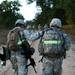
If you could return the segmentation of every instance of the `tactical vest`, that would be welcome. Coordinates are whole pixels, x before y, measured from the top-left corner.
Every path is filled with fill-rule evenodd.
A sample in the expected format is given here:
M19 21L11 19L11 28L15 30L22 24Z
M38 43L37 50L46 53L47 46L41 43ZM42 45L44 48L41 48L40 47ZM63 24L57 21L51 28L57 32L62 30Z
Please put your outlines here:
M11 50L15 51L19 49L19 47L17 43L18 43L19 39L18 31L22 30L21 29L20 27L15 27L15 28L11 30L8 34L7 41L7 47Z
M39 49L39 52L41 55L44 54L49 56L51 54L59 54L64 52L63 45L64 43L63 36L60 30L53 28L52 28L45 30L45 31L40 41L38 51Z

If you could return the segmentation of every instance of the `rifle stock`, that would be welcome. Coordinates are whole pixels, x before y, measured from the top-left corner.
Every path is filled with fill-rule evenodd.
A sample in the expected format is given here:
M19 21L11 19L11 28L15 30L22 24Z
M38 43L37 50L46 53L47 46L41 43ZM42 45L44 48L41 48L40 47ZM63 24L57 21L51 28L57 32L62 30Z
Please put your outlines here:
M0 54L0 58L3 62L4 67L6 64L6 60L10 59L10 52L6 47L2 47L3 49L3 54Z

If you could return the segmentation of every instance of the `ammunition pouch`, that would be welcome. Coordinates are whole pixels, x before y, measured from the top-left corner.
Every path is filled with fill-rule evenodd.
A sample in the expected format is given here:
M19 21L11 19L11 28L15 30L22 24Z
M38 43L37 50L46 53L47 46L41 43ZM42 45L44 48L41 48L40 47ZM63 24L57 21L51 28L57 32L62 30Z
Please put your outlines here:
M55 53L43 54L44 57L51 58L62 58L60 57L66 58L66 52L62 52L60 53Z

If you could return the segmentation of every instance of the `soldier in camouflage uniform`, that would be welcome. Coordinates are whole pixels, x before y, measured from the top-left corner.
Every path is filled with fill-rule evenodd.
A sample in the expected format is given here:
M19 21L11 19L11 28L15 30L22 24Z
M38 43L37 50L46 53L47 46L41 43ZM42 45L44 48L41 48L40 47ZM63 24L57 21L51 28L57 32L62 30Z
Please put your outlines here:
M42 60L43 66L43 70L42 75L61 75L62 71L62 64L63 60L66 56L66 51L70 49L70 40L69 36L64 32L60 30L62 29L60 29L62 26L61 20L57 18L53 18L51 22L50 23L50 28L45 29L44 31L38 32L38 35L37 33L31 35L31 39L34 41L40 38L40 42L38 48L38 50L40 54L43 58ZM37 36L35 35L37 34Z
M12 66L15 71L15 75L27 75L28 72L28 69L26 67L28 61L27 60L24 55L22 55L22 52L24 52L24 50L18 46L17 46L17 43L19 41L19 35L18 34L12 34L13 32L18 32L19 30L20 34L23 39L25 37L23 36L24 26L25 26L25 23L23 19L19 19L16 21L16 23L15 23L15 28L12 29L11 31L10 30L7 37L7 47L8 49L11 50L11 56L10 59L12 63ZM16 42L15 42L15 38L16 38ZM12 35L11 34L12 34Z
M42 39L42 43L45 43L43 44L39 44L39 51L40 55L44 56L43 57L42 61L43 65L43 70L42 75L61 75L62 71L62 63L65 56L66 49L67 50L71 49L70 48L70 38L69 37L65 32L61 31L60 27L61 28L62 27L61 20L57 18L53 18L51 22L50 23L50 28L44 31L44 34L41 39Z

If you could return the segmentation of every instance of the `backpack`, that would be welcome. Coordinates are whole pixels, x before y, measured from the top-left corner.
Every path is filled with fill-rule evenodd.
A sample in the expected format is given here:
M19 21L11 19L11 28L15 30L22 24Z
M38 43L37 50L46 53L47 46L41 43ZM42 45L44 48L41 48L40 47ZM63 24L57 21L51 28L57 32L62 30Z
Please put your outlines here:
M11 30L8 34L7 39L7 48L10 50L17 51L19 49L19 45L18 47L17 43L19 39L18 31L22 30L20 29L22 28L16 27L15 28Z
M40 55L48 55L49 56L51 54L56 54L64 52L63 46L64 42L63 35L61 31L54 28L50 28L50 29L45 30L43 35L40 40L40 42L38 48Z
M19 27L16 27L8 33L7 42L7 47L9 50L16 51L21 48L23 51L21 54L27 56L28 57L30 55L34 55L32 54L36 51L35 50L32 46L31 48L29 43L23 34L21 35L20 31L21 31L23 30Z

